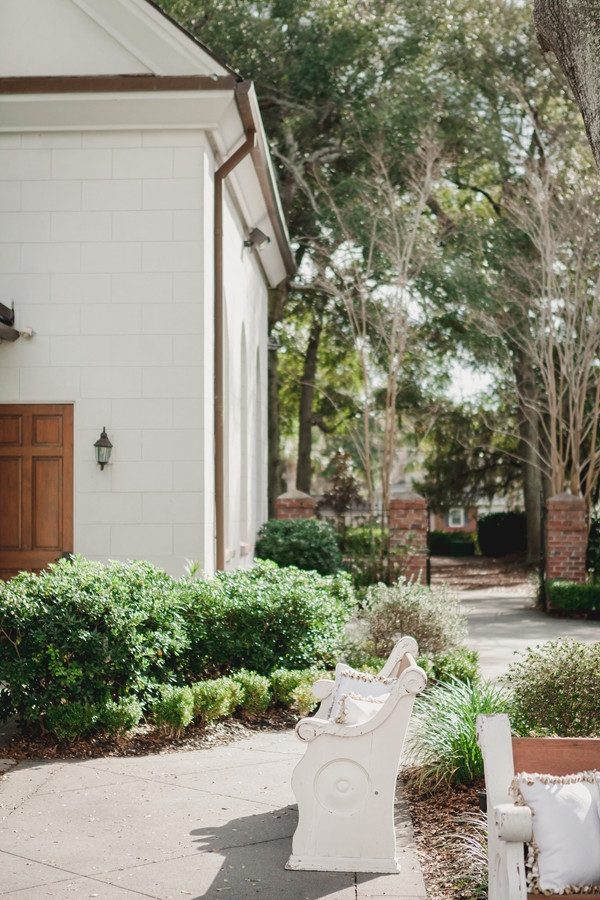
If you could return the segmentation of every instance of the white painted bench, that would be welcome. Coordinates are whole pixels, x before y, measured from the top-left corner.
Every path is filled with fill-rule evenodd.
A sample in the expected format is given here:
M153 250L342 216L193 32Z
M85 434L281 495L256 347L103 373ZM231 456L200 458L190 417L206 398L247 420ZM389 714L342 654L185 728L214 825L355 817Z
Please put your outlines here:
M543 806L533 815L530 807L515 801L511 784L517 773L541 773L540 779L529 779L535 790L545 785L545 793L556 795L556 789L568 782L563 777L578 773L600 770L600 738L520 738L511 736L509 716L503 714L477 716L477 739L483 755L488 825L488 900L535 900L541 893L528 893L525 860L525 844L532 841L534 828L538 831L536 853L548 846L546 835L540 830L543 824ZM600 812L592 801L590 808L594 833L594 849L589 853L579 847L586 859L600 863L600 848L594 815L600 820ZM546 894L560 896L561 900L581 900L582 896L600 897L600 890L594 887L594 891L558 892L547 889ZM556 814L568 830L568 822L563 811L559 809ZM550 823L548 813L545 819L546 829ZM569 852L565 845L560 851Z
M396 850L394 811L396 781L403 744L415 697L426 685L426 674L414 661L417 650L416 640L405 636L397 642L385 665L373 682L364 681L360 674L340 663L336 668L336 680L318 680L312 690L321 703L315 715L301 720L296 725L297 737L307 743L306 752L293 772L292 785L298 804L299 818L287 869L388 873L399 872Z

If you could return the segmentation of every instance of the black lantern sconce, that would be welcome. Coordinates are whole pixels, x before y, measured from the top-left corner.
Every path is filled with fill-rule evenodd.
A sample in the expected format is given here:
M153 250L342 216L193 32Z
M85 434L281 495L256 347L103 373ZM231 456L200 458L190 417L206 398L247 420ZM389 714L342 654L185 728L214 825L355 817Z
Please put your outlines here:
M96 460L102 470L109 461L112 449L113 446L108 437L104 426L100 436L100 437L94 444L96 456Z

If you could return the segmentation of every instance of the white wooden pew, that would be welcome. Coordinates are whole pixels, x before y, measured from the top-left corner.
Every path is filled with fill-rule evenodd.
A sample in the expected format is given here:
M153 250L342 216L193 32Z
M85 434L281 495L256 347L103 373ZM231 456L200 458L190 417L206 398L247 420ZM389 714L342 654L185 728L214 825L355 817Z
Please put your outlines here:
M398 641L380 673L376 685L363 682L358 675L351 676L364 697L389 680L389 693L374 699L375 713L369 718L355 724L343 723L332 718L332 703L339 704L341 690L349 683L341 663L336 669L336 681L322 680L316 682L312 690L321 703L316 715L299 720L296 727L297 736L307 744L305 753L293 772L292 785L299 807L299 819L287 868L330 871L392 873L400 871L395 850L394 802L397 776L403 744L415 697L426 685L426 674L414 661L417 650L416 641L409 636ZM370 700L353 703L352 721L361 716L358 707L370 706Z
M538 773L543 776L563 776L600 769L600 738L512 738L509 717L503 713L477 716L477 739L483 755L488 823L488 900L533 900L541 894L527 893L525 861L525 843L532 840L533 832L532 812L529 807L515 803L510 792L510 785L517 772ZM583 896L600 896L600 892L570 893L555 894L563 900L579 900Z

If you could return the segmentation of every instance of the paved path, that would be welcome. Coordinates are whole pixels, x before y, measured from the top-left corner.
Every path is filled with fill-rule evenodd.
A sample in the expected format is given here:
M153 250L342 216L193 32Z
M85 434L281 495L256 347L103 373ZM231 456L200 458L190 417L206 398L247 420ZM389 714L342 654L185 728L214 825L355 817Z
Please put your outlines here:
M501 587L483 591L468 591L456 592L467 615L468 625L467 646L478 651L482 673L485 678L494 679L508 670L510 664L515 661L529 648L555 639L569 637L579 641L590 642L600 641L600 621L588 621L581 619L566 619L547 616L543 611L534 608L534 588L528 585L511 589L504 591Z
M148 897L156 900L274 898L290 900L402 898L406 900L425 900L426 893L413 842L410 820L399 793L396 806L397 840L402 871L399 876L285 871L298 813L290 784L292 770L304 750L292 731L260 733L227 746L140 757L58 761L21 762L0 779L0 899L5 900L88 900L141 900Z
M56 761L1 762L7 772L0 780L0 900L86 900L93 897L102 900L152 900L276 898L287 900L393 900L426 900L425 888L413 842L411 823L399 791L395 807L401 874L386 876L285 871L285 864L298 817L289 778L304 749L291 731L262 732L227 746L138 757ZM516 652L566 634L581 640L600 640L600 622L551 619L532 608L531 588L459 593L469 621L467 645L478 650L484 677L493 678L506 671Z

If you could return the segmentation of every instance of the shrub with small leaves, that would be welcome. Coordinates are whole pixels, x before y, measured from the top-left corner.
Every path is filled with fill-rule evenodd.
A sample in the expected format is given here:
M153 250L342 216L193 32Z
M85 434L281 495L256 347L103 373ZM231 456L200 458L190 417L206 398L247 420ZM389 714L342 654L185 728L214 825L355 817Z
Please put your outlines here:
M188 641L173 590L174 582L165 572L145 562L102 564L77 557L58 561L40 574L22 573L8 582L0 582L0 683L4 684L0 717L16 715L28 725L42 725L44 713L66 703L101 704L127 696L143 697L150 682L167 681Z
M399 636L410 635L416 639L420 652L435 655L459 646L466 632L466 618L460 607L460 601L449 594L445 586L433 588L401 578L390 587L382 584L372 586L367 593L362 614L376 656L386 658Z
M478 651L470 650L464 647L450 649L436 655L419 655L417 662L426 672L429 684L436 682L446 682L454 679L474 682L478 680L480 676Z
M157 726L178 736L194 719L194 702L192 690L189 686L180 687L169 685L162 685L158 696L153 702L151 708L152 718Z
M265 676L281 666L292 669L335 664L340 655L345 626L354 611L355 599L349 576L344 573L326 577L292 567L280 568L269 561L259 561L249 569L217 573L214 579L177 582L178 608L182 609L190 645L180 662L180 680L192 682L207 676L217 677L244 667Z
M519 734L555 735L565 737L590 736L600 736L600 642L589 644L571 639L559 639L528 649L523 658L511 665L502 680L511 692L511 727Z
M124 697L117 701L109 700L99 708L98 724L111 736L121 736L132 730L140 721L143 715L143 705L136 697Z
M269 678L245 669L241 669L232 676L235 681L238 682L242 689L242 695L240 707L243 711L252 716L257 715L267 710L271 702L271 690Z
M218 679L195 682L191 687L193 699L194 718L200 720L202 724L207 725L217 720L231 715L243 700L243 688L240 683L229 677L223 677Z
M70 702L66 701L46 709L44 719L46 729L55 735L59 741L72 741L91 732L96 728L100 712L99 704L76 701Z
M318 705L318 701L312 692L312 686L317 679L331 677L330 673L313 669L295 670L279 669L270 674L271 686L274 702L301 715L306 715Z
M313 518L306 519L268 520L259 530L255 546L255 554L257 558L270 560L281 566L293 566L305 570L313 570L322 575L333 575L341 568L342 558L334 530L330 524Z

